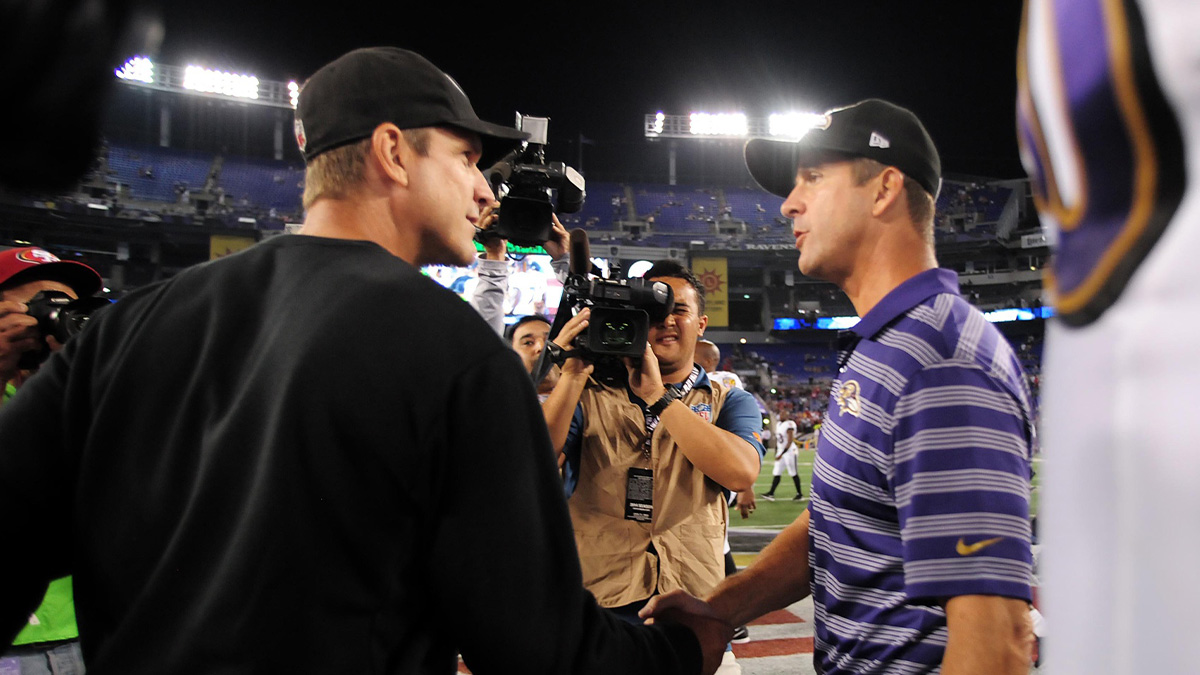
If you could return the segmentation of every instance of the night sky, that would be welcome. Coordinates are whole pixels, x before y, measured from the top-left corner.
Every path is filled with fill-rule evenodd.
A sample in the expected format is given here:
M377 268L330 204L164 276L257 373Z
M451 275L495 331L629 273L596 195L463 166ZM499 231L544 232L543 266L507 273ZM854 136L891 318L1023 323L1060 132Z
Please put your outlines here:
M1018 0L940 2L872 0L702 3L489 3L485 9L467 9L466 2L402 3L326 2L318 12L311 3L166 2L163 11L166 34L158 59L172 65L200 64L275 80L302 79L324 63L355 47L393 44L421 53L462 83L482 118L510 124L515 111L551 117L551 145L583 135L600 143L633 143L642 137L643 115L661 110L668 114L742 111L752 116L792 110L822 111L869 97L883 97L912 109L925 122L941 152L945 172L1001 178L1021 177L1014 132L1015 58L1021 10Z

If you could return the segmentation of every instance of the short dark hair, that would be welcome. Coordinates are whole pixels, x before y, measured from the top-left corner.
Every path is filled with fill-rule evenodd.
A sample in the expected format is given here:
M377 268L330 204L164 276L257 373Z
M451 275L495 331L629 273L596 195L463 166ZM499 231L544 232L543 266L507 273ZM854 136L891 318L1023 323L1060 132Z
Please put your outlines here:
M553 325L552 321L547 316L540 314L523 315L506 328L504 335L507 342L511 344L514 336L518 328L522 325L530 322L537 321L543 322L549 325Z
M706 303L704 286L688 268L673 260L661 260L654 263L642 276L646 280L663 277L683 279L694 288L698 301L698 312L700 316L705 314Z
M933 243L933 223L935 207L935 201L932 195L914 179L904 174L903 186L907 205L908 215L922 236L931 244ZM861 185L881 174L888 167L875 160L861 157L852 159L852 173L857 185Z

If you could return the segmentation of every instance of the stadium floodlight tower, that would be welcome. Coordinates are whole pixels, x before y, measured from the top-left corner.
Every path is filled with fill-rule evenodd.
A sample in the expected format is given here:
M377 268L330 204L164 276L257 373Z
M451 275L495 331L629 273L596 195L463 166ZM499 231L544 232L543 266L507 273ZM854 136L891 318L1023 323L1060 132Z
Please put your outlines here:
M146 89L226 100L232 100L246 104L290 110L296 108L299 86L297 82L261 80L253 75L228 72L192 65L184 67L156 63L143 56L134 56L114 71L114 75L125 84ZM170 109L164 105L160 110L160 146L170 145ZM276 114L275 151L276 159L282 159L285 116Z
M687 115L668 115L660 111L645 115L644 136L650 140L669 139L669 184L677 185L676 168L676 139L700 140L705 139L744 140L751 138L766 138L799 139L810 129L827 123L825 115L806 112L776 113L764 118L752 118L741 112L721 113L693 112Z

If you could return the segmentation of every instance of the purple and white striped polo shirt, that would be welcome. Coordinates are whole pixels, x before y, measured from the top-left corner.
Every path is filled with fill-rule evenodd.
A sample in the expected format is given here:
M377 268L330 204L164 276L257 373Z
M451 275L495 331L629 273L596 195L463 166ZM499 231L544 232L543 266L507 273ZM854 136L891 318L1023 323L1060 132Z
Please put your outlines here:
M1003 335L959 295L956 273L936 268L909 279L883 298L852 331L858 341L842 355L842 365L820 433L812 482L810 557L815 615L815 659L818 673L928 673L940 667L948 635L943 600L963 594L997 595L1029 600L1031 577L1029 502L1033 432L1030 394L1019 362Z

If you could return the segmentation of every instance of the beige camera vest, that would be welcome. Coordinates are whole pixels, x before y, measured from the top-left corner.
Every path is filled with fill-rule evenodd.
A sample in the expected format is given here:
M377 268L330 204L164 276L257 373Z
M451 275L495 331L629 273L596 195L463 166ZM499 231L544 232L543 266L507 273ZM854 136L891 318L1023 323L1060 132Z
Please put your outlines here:
M650 459L644 458L645 419L642 409L632 401L624 387L613 388L591 379L580 398L584 420L578 485L568 501L586 588L593 593L601 607L618 607L678 588L703 598L724 578L724 538L729 508L719 485L698 471L677 447L662 423L653 432ZM628 469L633 467L653 470L653 515L649 524L624 519ZM696 385L681 401L694 411L710 405L709 422L715 422L727 392L720 384L710 382L709 387Z

